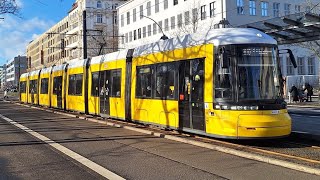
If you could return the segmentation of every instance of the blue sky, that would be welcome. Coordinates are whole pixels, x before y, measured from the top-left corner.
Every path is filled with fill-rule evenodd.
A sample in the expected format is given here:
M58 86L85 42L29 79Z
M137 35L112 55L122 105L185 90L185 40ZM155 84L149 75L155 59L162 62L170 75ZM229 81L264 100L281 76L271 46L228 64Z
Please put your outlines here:
M21 8L20 15L22 17L18 17L11 15L0 15L5 20L0 20L0 66L7 62L9 60L18 55L26 55L26 46L28 43L39 35L43 33L66 16L71 7L75 0L16 0Z

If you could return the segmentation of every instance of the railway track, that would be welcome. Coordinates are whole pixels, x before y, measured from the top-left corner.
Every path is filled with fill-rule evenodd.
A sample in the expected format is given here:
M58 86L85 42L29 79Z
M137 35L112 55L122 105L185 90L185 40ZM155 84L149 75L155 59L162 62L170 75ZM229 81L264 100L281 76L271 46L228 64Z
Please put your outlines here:
M265 140L223 140L185 133L183 133L173 130L166 130L155 126L151 126L139 124L113 119L106 119L99 117L90 116L90 118L93 118L97 120L102 120L121 125L118 127L125 126L130 126L147 130L166 135L172 135L197 141L230 148L247 152L261 155L266 157L270 157L291 162L295 163L309 166L315 168L320 168L320 149L319 142L317 141L305 139L300 139L289 136L290 137L279 139ZM84 120L87 116L83 114L68 112ZM64 112L59 110L47 108L40 108L43 109L47 109L60 112Z

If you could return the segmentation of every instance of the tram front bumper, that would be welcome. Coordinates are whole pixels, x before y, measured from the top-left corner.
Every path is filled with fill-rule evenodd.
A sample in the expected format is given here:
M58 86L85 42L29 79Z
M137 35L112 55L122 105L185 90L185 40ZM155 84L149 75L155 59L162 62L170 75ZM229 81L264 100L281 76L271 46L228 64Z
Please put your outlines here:
M248 138L279 137L288 136L291 132L291 120L290 116L286 113L281 113L283 114L270 115L272 114L266 115L239 115L238 119L238 123L237 134L238 138Z

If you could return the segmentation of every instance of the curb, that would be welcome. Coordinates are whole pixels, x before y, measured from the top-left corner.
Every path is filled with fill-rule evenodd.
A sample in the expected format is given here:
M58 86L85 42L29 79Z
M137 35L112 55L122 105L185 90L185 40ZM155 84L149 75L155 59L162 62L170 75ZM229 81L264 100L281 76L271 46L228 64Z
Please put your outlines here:
M312 140L320 142L320 135L312 134L306 132L292 131L290 136L295 137L293 138L298 138Z
M119 124L105 121L99 120L93 118L81 117L80 116L62 112L59 112L54 110L44 109L40 107L34 107L30 105L21 104L15 102L14 104L23 106L54 113L57 114L64 115L89 121L119 128L122 128L154 136L167 139L192 145L213 150L244 158L266 163L274 165L303 172L311 174L320 175L320 169L314 168L307 166L293 163L285 161L267 157L242 151L210 144L187 139L171 135L167 135L148 130L138 128ZM296 135L300 133L294 132L293 134Z

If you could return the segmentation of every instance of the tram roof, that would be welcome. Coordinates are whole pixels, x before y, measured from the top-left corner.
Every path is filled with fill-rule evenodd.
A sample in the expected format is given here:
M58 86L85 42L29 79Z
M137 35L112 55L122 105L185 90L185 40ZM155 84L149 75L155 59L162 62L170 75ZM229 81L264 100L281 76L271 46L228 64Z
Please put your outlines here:
M157 42L140 46L135 48L133 55L134 57L136 56L158 52L188 47L204 44L208 44L212 43L216 46L222 45L237 44L277 44L276 40L264 33L256 29L248 28L225 28L221 29L213 29L205 33L196 33L169 39L165 41L161 40Z
M40 71L41 70L34 70L36 71L32 71L29 73L29 77L32 76L39 75Z
M68 61L68 68L72 68L83 67L86 65L87 59L80 59L82 60L77 59L73 59L73 60Z
M49 67L42 69L40 73L41 74L46 74L51 72L52 68L53 67Z
M24 73L19 77L21 78L28 77L29 73Z
M92 57L91 62L91 64L97 64L105 62L117 60L122 59L126 59L127 51L128 50L120 50L122 51L118 51L107 54L102 55L94 57Z
M59 65L53 66L52 71L53 72L65 70L66 64L63 64Z
M283 44L287 44L298 43L309 41L320 40L320 15L308 12L302 12L300 13L292 14L280 17L273 18L257 22L246 24L238 27L250 28L254 28L263 32L271 36L276 39L279 45Z

